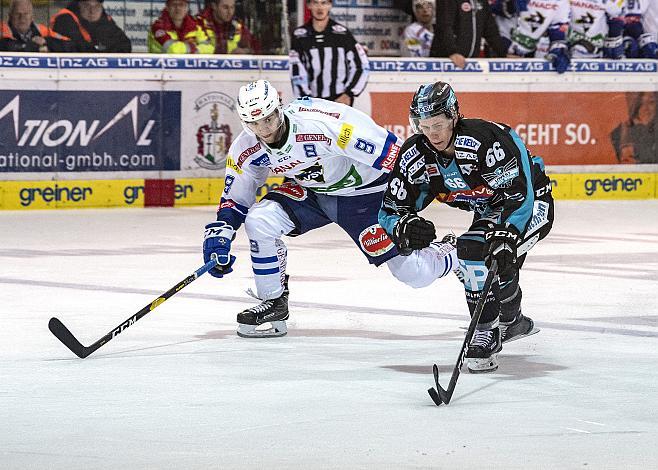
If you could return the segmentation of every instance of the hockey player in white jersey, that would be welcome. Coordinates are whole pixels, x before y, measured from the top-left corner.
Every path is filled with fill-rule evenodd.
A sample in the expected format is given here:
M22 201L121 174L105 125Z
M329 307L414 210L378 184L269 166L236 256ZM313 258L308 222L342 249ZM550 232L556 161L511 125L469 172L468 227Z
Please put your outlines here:
M220 265L209 272L217 278L231 272L235 257L231 253L231 240L243 222L250 242L251 259L258 297L262 303L237 314L238 335L244 337L266 337L281 336L287 334L288 305L287 248L281 236L296 236L334 222L344 229L372 265L386 264L396 278L414 287L422 287L447 274L456 266L456 253L452 244L436 242L408 257L399 256L394 244L379 224L377 218L387 180L387 173L393 168L402 142L362 112L348 106L320 99L301 98L282 108L277 91L264 79L240 87L236 107L245 129L232 144L228 152L225 182L216 220L206 226L203 248L205 262L216 256ZM286 177L287 181L255 204L257 190L271 173Z
M658 48L655 29L653 32L650 28L645 28L643 23L645 23L647 14L652 1L658 4L658 0L626 0L626 7L624 19L624 36L623 40L624 48L624 54L626 58L640 58L653 59L658 58Z
M569 0L529 0L524 11L519 11L516 20L516 27L511 30L511 43L508 50L509 54L524 57L534 57L539 41L544 35L548 36L550 43L546 57L553 65L558 73L563 73L568 69L570 62L566 39L569 21Z
M571 8L571 19L568 37L568 41L572 58L597 58L622 59L624 51L622 34L624 25L624 0L570 0Z

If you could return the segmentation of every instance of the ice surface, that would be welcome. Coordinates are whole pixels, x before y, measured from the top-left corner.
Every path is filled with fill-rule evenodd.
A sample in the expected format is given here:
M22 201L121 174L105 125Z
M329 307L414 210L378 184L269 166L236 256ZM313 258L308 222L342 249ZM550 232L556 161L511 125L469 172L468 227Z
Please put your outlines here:
M425 390L433 384L431 365L438 363L446 387L469 319L460 283L452 276L418 291L399 284L385 268L372 268L340 229L333 225L288 241L291 309L288 337L249 341L235 336L235 313L256 302L243 292L251 283L248 243L242 230L234 246L238 259L235 272L223 280L202 277L85 360L78 359L51 335L46 326L50 316L58 316L84 344L92 343L201 265L200 247L203 225L214 218L214 208L0 212L0 469L206 469L210 468L391 469L417 468L532 469L658 469L658 201L620 202L558 202L553 233L532 250L521 273L525 311L542 330L539 334L505 346L497 373L477 375L462 373L450 406L435 407ZM434 220L440 232L463 231L469 221L469 214L435 205L423 214Z

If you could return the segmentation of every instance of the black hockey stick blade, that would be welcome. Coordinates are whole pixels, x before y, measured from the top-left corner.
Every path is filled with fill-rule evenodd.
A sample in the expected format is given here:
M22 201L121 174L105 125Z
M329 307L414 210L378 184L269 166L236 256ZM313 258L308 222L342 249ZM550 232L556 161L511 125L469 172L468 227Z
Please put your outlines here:
M450 403L463 364L467 353L468 348L483 310L485 302L495 278L496 278L498 267L497 263L494 259L490 268L479 299L477 303L466 334L447 389L443 389L440 385L438 379L438 366L434 363L433 370L436 389L432 388L427 390L437 407L442 403L446 405Z
M444 402L444 397L446 394L445 390L443 390L439 383L438 376L439 375L438 371L438 367L435 363L433 366L433 371L435 382L436 388L432 387L428 389L428 393L436 405L437 406L441 406ZM448 400L449 403L449 397Z
M48 323L48 327L52 334L56 337L69 349L80 358L86 358L92 351L81 344L58 318L52 317Z

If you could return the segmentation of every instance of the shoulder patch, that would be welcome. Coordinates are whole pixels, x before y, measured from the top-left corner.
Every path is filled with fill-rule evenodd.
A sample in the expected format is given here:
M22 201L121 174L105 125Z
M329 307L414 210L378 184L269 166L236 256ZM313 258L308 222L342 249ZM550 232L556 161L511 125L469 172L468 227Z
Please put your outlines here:
M332 30L335 34L336 33L342 34L347 32L347 28L340 24L335 24L333 25L332 26Z

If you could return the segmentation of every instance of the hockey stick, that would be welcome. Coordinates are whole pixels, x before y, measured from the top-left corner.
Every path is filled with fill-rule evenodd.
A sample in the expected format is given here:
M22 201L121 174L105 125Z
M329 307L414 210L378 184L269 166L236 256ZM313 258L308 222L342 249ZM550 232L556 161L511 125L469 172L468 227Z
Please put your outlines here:
M428 393L436 405L449 404L458 380L462 366L477 325L481 316L485 302L497 273L498 267L497 262L494 260L491 265L489 272L485 281L481 296L478 300L474 313L472 317L463 343L454 369L447 390L442 388L439 383L439 373L437 364L433 364L433 372L436 388L429 388Z
M50 319L48 326L50 331L67 347L80 358L85 358L94 352L129 327L138 320L154 309L205 273L213 268L218 264L215 256L207 263L170 289L161 295L90 346L85 346L80 343L63 323L59 319L54 317Z

